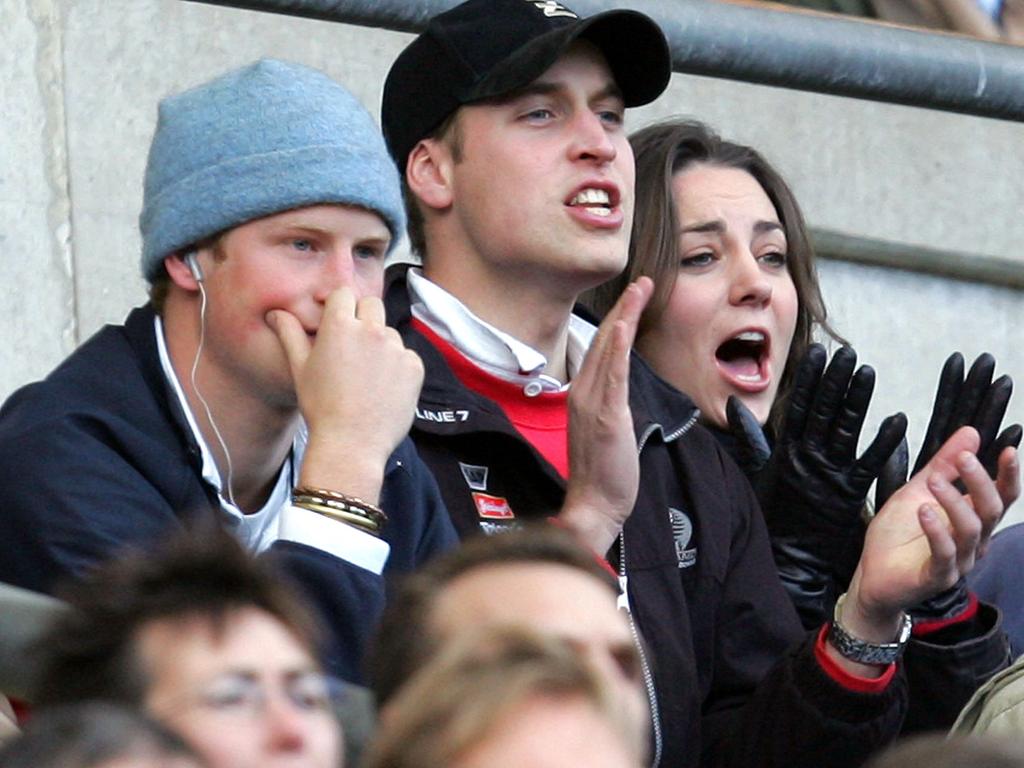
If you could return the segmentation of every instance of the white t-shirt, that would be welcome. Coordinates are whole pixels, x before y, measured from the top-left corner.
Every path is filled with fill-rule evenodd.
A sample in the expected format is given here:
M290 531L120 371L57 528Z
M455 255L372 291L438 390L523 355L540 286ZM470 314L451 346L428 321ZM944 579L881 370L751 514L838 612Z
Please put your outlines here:
M177 397L202 456L202 477L217 490L225 523L251 551L262 552L280 539L303 544L321 550L376 573L381 573L389 553L389 545L375 536L303 508L291 505L291 493L301 467L308 439L308 431L304 423L300 425L293 442L292 451L280 470L275 484L264 505L257 511L246 514L225 497L222 479L212 453L198 427L172 365L167 350L160 316L155 317L155 332L162 369Z

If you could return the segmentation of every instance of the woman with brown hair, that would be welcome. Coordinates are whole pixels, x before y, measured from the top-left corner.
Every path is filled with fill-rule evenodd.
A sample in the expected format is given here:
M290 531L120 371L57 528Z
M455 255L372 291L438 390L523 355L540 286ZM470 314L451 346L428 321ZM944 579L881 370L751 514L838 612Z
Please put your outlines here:
M817 627L830 618L834 602L853 576L863 545L868 490L880 475L878 498L882 502L907 479L904 415L887 417L865 451L858 455L857 444L874 386L874 371L867 365L857 369L854 350L841 346L826 368L827 354L813 339L815 331L842 343L829 324L814 265L814 255L799 205L785 181L755 149L723 140L701 122L671 121L644 128L631 137L637 165L635 214L628 267L618 279L592 292L590 304L600 314L628 282L646 274L656 285L639 327L635 347L659 375L694 399L703 419L752 480L764 512L779 573L807 628ZM965 423L977 427L982 439L981 457L997 480L1004 503L1010 504L1018 494L1013 452L1004 449L1021 441L1019 425L997 435L1012 386L1007 376L991 381L995 362L988 354L978 358L965 380L963 358L957 354L946 361L932 417L915 469L922 467L946 438ZM979 664L989 673L1006 660L993 612L979 607L962 582L913 611L921 628L957 626L958 638L989 636L993 653Z
M816 272L813 250L799 205L783 178L756 149L722 139L702 122L674 120L651 126L630 137L637 163L636 206L628 267L618 278L591 293L590 304L600 314L629 281L647 274L656 287L639 326L635 347L659 374L694 399L704 418L755 483L771 531L779 570L808 627L818 626L829 615L833 598L844 589L859 558L863 537L862 513L870 486L901 443L907 422L901 413L885 419L870 446L858 457L857 442L874 387L874 371L867 365L856 370L856 354L846 345L839 349L826 369L826 351L813 341L815 332L845 343L828 322ZM929 434L915 467L916 472L955 428L969 423L979 427L991 466L1003 447L1020 441L1019 427L995 438L1013 385L1006 376L992 382L994 362L987 354L978 359L964 383L962 357L953 355L944 369ZM890 462L882 481L881 502L906 479L906 456Z

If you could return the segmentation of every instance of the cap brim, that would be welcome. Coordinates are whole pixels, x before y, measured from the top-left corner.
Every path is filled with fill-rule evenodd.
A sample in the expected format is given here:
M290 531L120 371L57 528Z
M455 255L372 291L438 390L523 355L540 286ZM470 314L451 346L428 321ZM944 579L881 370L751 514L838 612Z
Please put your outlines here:
M671 75L671 55L665 37L659 26L644 14L629 10L611 10L551 31L534 39L516 51L464 94L459 94L460 102L465 103L500 97L524 87L542 75L574 41L583 39L591 42L604 54L627 107L641 106L654 100L666 89Z

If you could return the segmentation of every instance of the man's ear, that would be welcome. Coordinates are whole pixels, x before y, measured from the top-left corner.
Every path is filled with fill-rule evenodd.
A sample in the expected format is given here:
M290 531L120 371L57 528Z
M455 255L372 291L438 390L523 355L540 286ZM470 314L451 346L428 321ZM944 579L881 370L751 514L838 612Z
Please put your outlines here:
M450 207L453 202L452 175L451 170L454 164L451 152L445 142L430 138L418 142L408 156L406 170L406 181L411 191L425 206L439 211Z
M187 252L183 251L178 253L172 254L165 258L163 263L172 283L186 291L195 292L199 290L199 283L185 259Z

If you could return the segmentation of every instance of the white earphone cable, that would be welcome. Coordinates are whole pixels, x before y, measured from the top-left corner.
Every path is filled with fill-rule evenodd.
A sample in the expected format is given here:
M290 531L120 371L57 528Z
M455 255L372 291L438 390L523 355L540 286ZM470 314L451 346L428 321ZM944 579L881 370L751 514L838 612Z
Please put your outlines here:
M226 492L227 499L233 505L237 507L233 494L233 468L231 456L225 441L215 422L210 408L206 400L203 396L196 382L196 375L205 340L205 319L207 304L207 298L202 281L198 279L197 283L201 297L200 320L200 338L191 370L190 380L192 388L203 407L209 423L224 454L227 467L227 474L225 486L222 491Z

